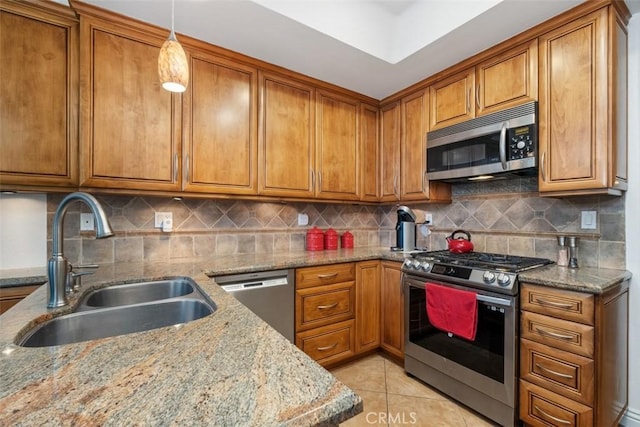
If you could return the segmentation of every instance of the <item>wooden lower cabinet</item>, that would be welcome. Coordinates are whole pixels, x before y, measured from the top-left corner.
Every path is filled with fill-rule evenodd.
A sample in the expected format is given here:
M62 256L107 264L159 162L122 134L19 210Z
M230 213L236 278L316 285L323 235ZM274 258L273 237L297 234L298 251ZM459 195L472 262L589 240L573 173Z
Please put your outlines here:
M551 392L546 389L521 380L520 385L520 418L527 425L547 427L548 426L589 427L593 427L593 411L591 407L579 403Z
M360 354L367 351L377 349L380 344L380 311L381 307L380 284L380 261L377 260L373 261L366 261L357 263L356 268L356 279L355 283L356 291L356 353Z
M41 284L34 285L20 286L12 287L0 288L0 314L1 314L8 310L27 296L41 286Z
M402 292L401 279L401 262L381 261L381 268L381 340L380 347L385 351L399 358L404 358L404 297Z
M526 426L550 426L609 427L618 426L628 404L628 280L608 288L605 293L596 295L534 285L526 283L521 284L519 416Z
M313 329L296 334L296 345L308 355L319 363L324 366L328 366L355 356L355 334L354 319Z
M295 321L296 345L324 367L349 359L355 355L355 315L356 311L355 306L355 263L343 263L337 264L300 268L296 270Z
M328 366L343 362L355 356L376 350L380 345L380 312L381 308L380 279L380 260L367 261L300 268L296 270L295 325L297 346L323 366Z

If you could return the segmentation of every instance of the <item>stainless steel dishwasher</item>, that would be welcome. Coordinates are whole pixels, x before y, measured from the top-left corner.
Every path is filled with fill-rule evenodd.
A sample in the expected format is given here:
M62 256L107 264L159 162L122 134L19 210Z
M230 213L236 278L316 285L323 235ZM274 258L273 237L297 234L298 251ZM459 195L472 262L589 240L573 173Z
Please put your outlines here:
M291 342L294 342L294 288L295 275L293 269L217 276L213 277L215 281L219 285Z

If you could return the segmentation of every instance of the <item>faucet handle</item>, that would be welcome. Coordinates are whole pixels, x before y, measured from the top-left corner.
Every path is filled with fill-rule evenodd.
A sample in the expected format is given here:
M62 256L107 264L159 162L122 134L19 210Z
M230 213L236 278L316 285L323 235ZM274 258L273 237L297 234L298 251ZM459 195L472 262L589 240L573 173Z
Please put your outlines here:
M65 287L67 293L76 292L78 291L81 285L81 276L87 275L94 274L96 269L100 266L96 264L90 264L86 265L70 266L69 272L67 278L67 282Z

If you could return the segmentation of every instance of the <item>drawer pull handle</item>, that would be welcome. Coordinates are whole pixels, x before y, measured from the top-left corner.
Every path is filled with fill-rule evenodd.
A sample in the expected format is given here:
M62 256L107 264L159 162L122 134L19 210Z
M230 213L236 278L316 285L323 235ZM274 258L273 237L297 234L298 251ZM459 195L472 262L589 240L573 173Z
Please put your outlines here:
M557 372L553 370L547 368L543 366L538 363L536 363L535 366L540 369L547 372L560 377L570 379L575 378L571 375L565 374Z
M570 422L553 416L547 413L541 409L536 405L534 408L537 412L539 412L542 416L548 420L550 420L549 419L562 424L566 424L568 425L572 423Z
M568 340L572 340L575 338L572 336L570 336L556 333L544 330L540 328L536 328L536 330L539 334L548 336L559 339Z
M336 342L333 344L328 346L322 347L318 347L317 350L320 351L325 351L330 350L336 347L339 344Z
M324 279L336 277L339 274L336 272L328 274L319 274L317 277L320 279Z
M541 305L551 306L553 307L569 309L573 307L573 304L561 303L539 299L535 299L537 300L535 301Z
M322 310L330 309L335 308L338 304L337 302L332 304L326 305L319 305L318 304L317 309Z

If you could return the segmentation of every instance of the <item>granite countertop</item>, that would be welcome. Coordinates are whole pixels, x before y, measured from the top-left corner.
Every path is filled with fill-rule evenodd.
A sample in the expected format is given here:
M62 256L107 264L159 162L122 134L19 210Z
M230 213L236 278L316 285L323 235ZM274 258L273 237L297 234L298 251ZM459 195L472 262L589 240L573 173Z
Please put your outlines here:
M202 272L237 272L237 266L215 271L209 262L129 263L103 265L83 283L83 292L101 286L140 279L149 280L173 277L192 277L216 304L218 309L211 315L183 325L62 346L41 348L23 348L14 344L14 339L35 324L69 311L79 300L73 297L69 308L46 310L46 286L41 287L0 317L0 418L5 425L252 425L261 426L282 425L291 426L336 425L362 411L362 399L224 291Z
M592 267L581 267L577 269L573 269L566 267L560 267L554 264L551 265L526 271L518 274L518 281L551 287L596 294L601 294L605 292L610 288L632 277L631 272L625 270L590 268Z
M173 277L191 277L217 304L217 311L210 316L176 327L170 327L93 341L46 348L23 348L14 344L14 340L36 324L72 310L79 297L72 297L70 307L53 310L45 309L46 285L39 288L0 318L0 419L9 425L74 424L233 425L336 425L362 411L362 401L359 397L218 286L209 276L377 259L402 261L407 254L390 252L388 248L356 248L346 250L273 254L237 255L187 261L174 261L159 263L121 263L101 265L96 274L86 277L81 294L97 287L139 280L152 280ZM574 270L553 265L521 273L520 281L598 294L632 275L629 271L586 268ZM5 285L12 282L6 271L0 277ZM23 277L39 277L37 273Z

